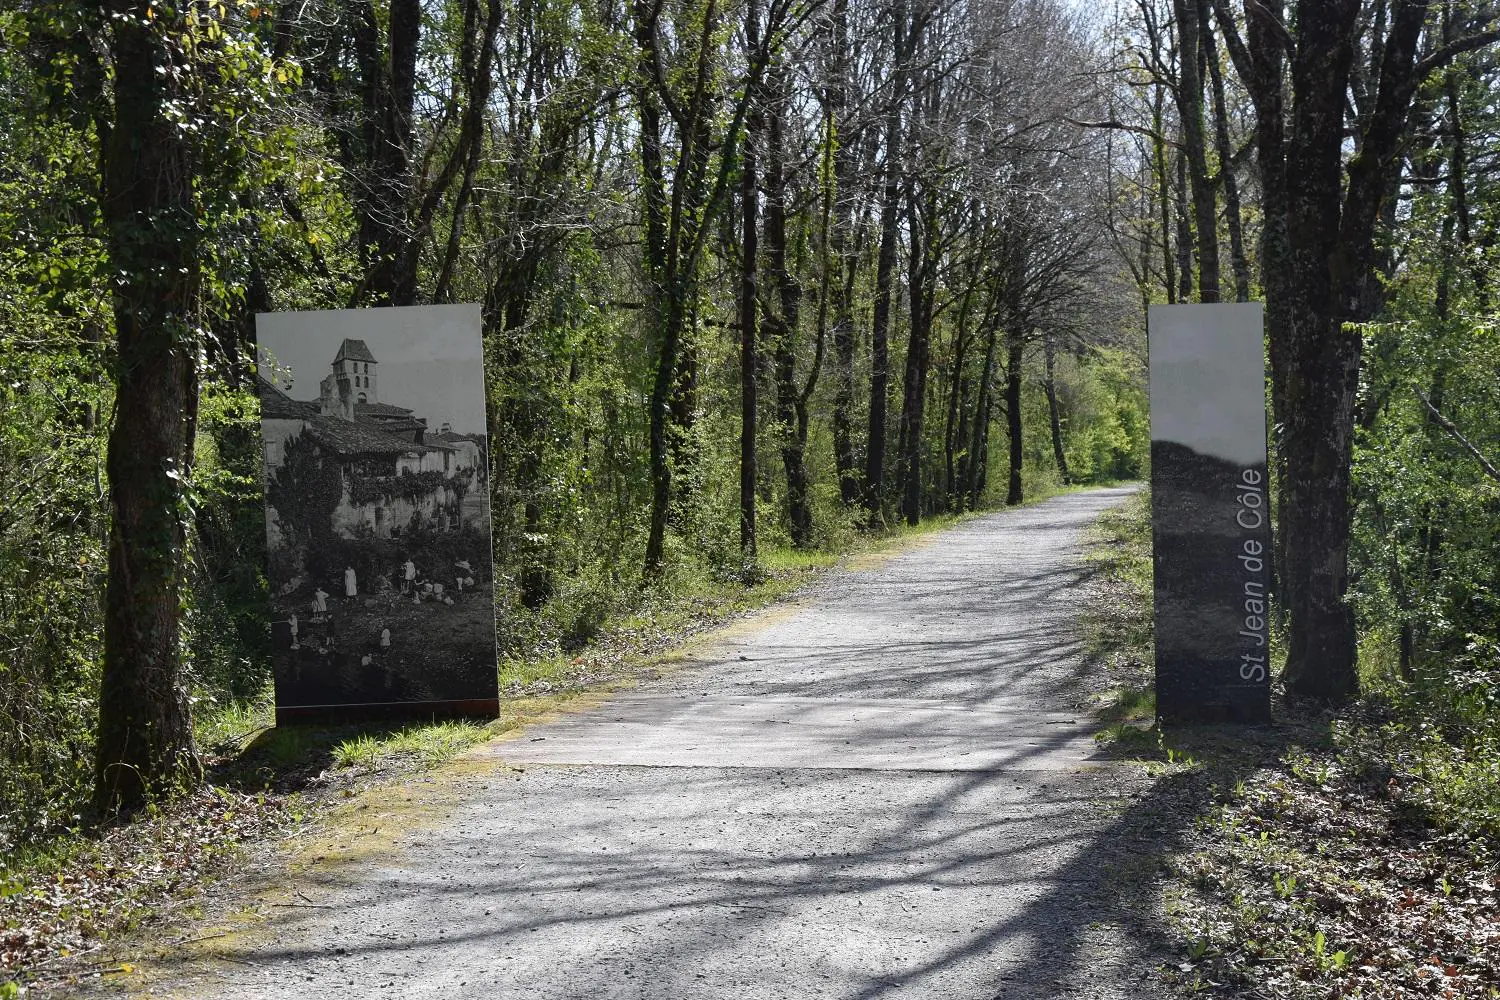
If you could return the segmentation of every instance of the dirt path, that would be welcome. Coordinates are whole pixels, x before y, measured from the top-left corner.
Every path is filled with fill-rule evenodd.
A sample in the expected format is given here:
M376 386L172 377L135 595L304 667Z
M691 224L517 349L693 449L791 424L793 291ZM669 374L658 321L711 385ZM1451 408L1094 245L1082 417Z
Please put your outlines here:
M155 968L161 993L213 997L674 998L1136 998L1159 996L1153 959L1135 937L1131 895L1142 856L1119 821L1144 778L1097 756L1088 721L1075 709L1084 659L1072 626L1083 576L1081 529L1128 491L1100 489L970 521L872 569L833 575L792 608L774 611L702 648L689 668L595 709L481 748L440 791L417 791L428 816L414 832L398 804L376 802L345 850L358 860L305 867L254 930L194 945L187 965Z

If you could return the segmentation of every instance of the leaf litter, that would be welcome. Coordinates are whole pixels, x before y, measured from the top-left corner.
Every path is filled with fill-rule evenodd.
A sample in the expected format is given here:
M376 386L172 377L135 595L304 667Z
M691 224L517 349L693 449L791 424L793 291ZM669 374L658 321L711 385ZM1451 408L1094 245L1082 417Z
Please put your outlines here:
M214 870L237 857L242 847L296 823L286 795L248 794L210 785L176 801L90 835L68 840L55 854L8 861L0 874L0 998L44 991L72 983L79 975L132 971L129 962L95 960L115 937L188 906Z
M1200 818L1192 843L1171 861L1175 895L1167 909L1186 954L1172 977L1190 992L1258 998L1329 998L1489 1000L1500 996L1500 861L1488 836L1432 824L1419 804L1424 797L1416 775L1363 766L1345 753L1294 749L1241 782Z

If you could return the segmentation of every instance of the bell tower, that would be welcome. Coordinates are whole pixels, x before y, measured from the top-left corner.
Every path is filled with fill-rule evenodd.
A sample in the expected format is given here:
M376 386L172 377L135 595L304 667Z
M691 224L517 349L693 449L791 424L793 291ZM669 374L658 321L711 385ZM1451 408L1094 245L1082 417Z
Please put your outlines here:
M333 371L336 378L348 377L354 403L379 403L377 370L378 363L363 340L344 339L333 361Z

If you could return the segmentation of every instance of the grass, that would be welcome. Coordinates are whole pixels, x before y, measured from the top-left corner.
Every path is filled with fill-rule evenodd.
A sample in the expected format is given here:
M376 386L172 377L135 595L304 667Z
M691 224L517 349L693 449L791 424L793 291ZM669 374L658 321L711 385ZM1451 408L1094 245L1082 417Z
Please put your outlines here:
M1103 687L1093 693L1095 717L1103 727L1095 738L1121 754L1155 760L1165 755L1161 734L1155 729L1156 708L1153 670L1153 639L1151 531L1150 493L1144 490L1122 504L1103 513L1090 530L1088 560L1097 570L1082 619L1088 653L1102 663Z
M346 768L373 768L397 759L409 759L420 763L431 764L450 759L467 749L490 738L493 733L493 724L484 724L463 720L448 720L442 722L405 727L387 735L362 734L335 745L332 756L335 766Z

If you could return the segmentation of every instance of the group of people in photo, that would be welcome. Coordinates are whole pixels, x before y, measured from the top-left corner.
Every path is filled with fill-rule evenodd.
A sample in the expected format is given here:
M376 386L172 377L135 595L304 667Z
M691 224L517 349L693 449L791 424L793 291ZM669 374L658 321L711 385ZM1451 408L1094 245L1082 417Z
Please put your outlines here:
M336 656L342 660L357 655L360 667L384 667L386 686L390 686L392 666L386 659L394 644L390 625L382 621L377 634L371 629L358 629L362 635L352 635L353 629L345 628L344 642L354 641L354 648L340 648L340 624L347 625L352 615L372 609L393 610L399 603L430 604L451 607L475 591L475 571L469 558L460 558L448 566L423 566L412 554L405 554L390 573L379 573L364 589L357 569L349 564L336 579L316 583L303 618L294 609L285 621L291 651L296 652L294 673L299 679L306 654L332 661ZM326 586L343 591L338 598Z

